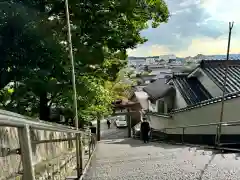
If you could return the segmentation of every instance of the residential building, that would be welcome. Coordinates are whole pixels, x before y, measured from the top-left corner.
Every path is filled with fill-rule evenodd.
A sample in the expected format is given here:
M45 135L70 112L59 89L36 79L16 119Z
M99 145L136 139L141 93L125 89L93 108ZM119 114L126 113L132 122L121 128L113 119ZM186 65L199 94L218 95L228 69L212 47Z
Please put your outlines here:
M146 65L156 64L156 63L159 59L159 57L157 56L153 56L155 57L147 57L146 60Z
M154 82L142 89L148 94L148 104L149 102L148 112L149 118L154 129L163 130L170 139L180 140L183 132L182 128L174 128L184 126L204 124L215 123L219 122L221 109L221 101L223 92L225 61L213 60L203 60L197 68L187 75L175 75L166 83L163 81ZM240 60L228 60L228 72L224 107L223 122L235 121L239 120L240 114L239 108L240 106ZM185 140L191 143L201 143L214 144L216 131L217 131L216 126L203 126L199 127L194 127L185 129L184 136L185 136ZM225 126L222 130L221 141L222 143L229 142L240 142L240 128L237 126ZM173 128L175 129L164 129L165 128Z
M130 57L129 56L128 61L129 66L134 65L135 66L139 66L147 64L146 63L146 58L144 57Z
M155 76L157 75L139 75L135 78L133 78L137 81L138 85L144 85L148 84L157 77Z

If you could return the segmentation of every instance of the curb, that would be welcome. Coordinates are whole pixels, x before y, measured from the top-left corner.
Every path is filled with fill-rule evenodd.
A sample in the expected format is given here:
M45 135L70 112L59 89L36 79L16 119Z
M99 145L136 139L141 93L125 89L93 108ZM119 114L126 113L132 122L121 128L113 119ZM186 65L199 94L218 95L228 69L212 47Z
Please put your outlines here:
M89 159L88 160L86 165L83 170L82 175L81 174L80 178L78 178L75 176L70 176L65 178L65 180L83 180L84 177L91 163L92 159L95 154L96 149L98 144L98 142L97 142L95 147Z
M84 177L91 163L92 159L95 154L96 149L98 144L98 141L88 161L86 165L80 178L79 179L79 180L83 180Z

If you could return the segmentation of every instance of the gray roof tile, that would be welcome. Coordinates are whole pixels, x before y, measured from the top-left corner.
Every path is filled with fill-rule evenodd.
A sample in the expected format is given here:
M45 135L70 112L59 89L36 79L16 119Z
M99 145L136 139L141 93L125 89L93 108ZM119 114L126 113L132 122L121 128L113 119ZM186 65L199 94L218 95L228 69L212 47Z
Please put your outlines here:
M216 97L205 101L200 102L196 104L191 105L184 108L175 109L168 114L172 114L180 112L187 111L193 109L202 107L208 105L213 104L219 102L221 102L222 96L218 96L220 97ZM229 100L240 97L240 92L233 92L235 93L230 93L225 95L224 100L224 101Z
M212 98L212 97L208 91L205 88L198 80L199 79L192 77L193 78L189 78L185 75L176 75L178 76L174 76L173 80L175 87L176 85L178 89L187 103L189 105L193 105L198 103L209 99Z
M200 66L202 69L209 77L211 79L219 86L219 88L223 90L224 81L225 63L229 64L228 65L228 71L227 78L226 91L227 93L231 93L235 92L240 91L240 61L238 60L233 60L225 61L227 60L222 61L214 60L203 60L200 65Z
M240 60L228 60L230 61L222 60L221 61L214 59L216 60L205 60L201 61L200 66L203 71L222 89L223 89L223 78L225 67L225 63L227 63L229 70L228 68L227 84L226 89L227 91L224 100L228 100L240 97ZM186 99L192 98L194 96L189 94L186 95L189 96L184 98L188 104L188 106L184 108L176 109L173 110L170 114L181 112L201 107L219 102L221 102L222 96L211 98L213 97L210 97L205 100L200 101L190 102ZM186 89L183 89L181 92L182 95L187 93Z
M149 95L150 99L155 100L159 99L167 95L170 95L175 94L175 90L174 87L171 86L165 83L167 81L164 79L159 79L155 81L154 82L149 84L145 87L143 88L143 92L144 91Z

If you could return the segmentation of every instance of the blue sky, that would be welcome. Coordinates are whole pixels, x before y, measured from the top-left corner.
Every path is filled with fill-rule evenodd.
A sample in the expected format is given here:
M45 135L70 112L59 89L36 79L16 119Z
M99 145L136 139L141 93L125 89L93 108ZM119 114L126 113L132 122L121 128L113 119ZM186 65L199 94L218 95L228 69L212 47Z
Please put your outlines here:
M225 54L226 52L228 33L228 21L235 21L232 35L231 48L231 53L240 53L240 0L165 0L168 6L171 16L167 24L162 24L157 28L148 28L142 32L142 36L148 38L148 42L128 51L129 56L153 56L169 54L174 54L181 57L192 56L199 54L204 54L208 55L215 54Z

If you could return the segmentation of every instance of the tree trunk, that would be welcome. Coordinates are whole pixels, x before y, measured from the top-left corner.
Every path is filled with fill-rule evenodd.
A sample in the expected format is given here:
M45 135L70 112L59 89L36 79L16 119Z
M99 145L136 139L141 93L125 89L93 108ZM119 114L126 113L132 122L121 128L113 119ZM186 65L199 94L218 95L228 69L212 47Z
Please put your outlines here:
M47 92L44 92L40 94L40 104L39 108L40 112L39 111L39 116L41 120L49 121L50 117L50 108L48 107L48 103Z

